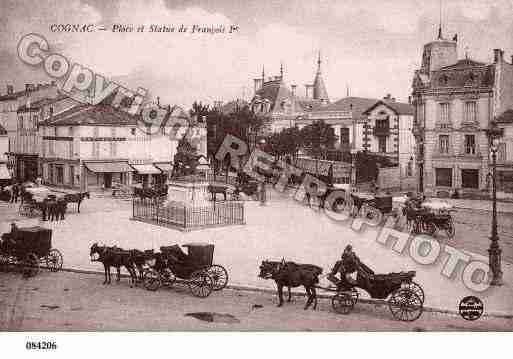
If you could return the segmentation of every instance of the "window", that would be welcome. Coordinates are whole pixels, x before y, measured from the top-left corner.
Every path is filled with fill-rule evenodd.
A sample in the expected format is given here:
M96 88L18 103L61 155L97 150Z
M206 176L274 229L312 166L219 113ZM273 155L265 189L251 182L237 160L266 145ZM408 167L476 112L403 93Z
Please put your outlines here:
M475 135L465 135L465 153L468 154L474 155L476 152Z
M117 144L115 140L116 134L116 129L117 128L113 127L111 129L111 134L110 151L110 155L111 157L115 157L116 156L117 148Z
M378 137L377 148L378 146L377 151L380 153L386 153L386 137L382 136L380 136ZM369 146L369 150L370 148L372 146Z
M448 154L449 152L449 135L440 135L439 138L439 153L442 154Z
M441 124L449 124L450 122L450 104L448 103L441 103L440 106L440 118L439 120Z
M452 185L452 169L450 168L437 168L435 169L436 179L436 186L451 187Z
M131 135L134 136L136 135L136 128L131 128Z
M497 161L501 162L505 162L507 159L507 154L506 143L499 143L498 146L497 157Z
M59 184L63 184L64 174L64 170L62 165L57 165L56 168L56 176L57 174L56 182Z
M74 178L75 174L75 170L74 166L69 166L69 184L72 186L74 186L75 179Z
M376 128L381 129L389 129L389 120L387 119L383 119L385 120L376 120Z
M461 171L462 183L462 188L472 188L476 189L479 188L479 170L475 169L462 169Z
M407 165L406 176L409 177L413 176L413 160L411 157Z
M473 123L477 121L477 103L474 101L470 102L466 102L464 106L464 121L466 122Z

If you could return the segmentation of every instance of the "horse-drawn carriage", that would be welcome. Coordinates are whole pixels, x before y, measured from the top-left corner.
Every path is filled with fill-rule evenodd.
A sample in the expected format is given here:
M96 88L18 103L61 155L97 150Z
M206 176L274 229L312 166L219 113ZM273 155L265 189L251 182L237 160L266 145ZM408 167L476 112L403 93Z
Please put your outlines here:
M18 228L13 229L10 233L5 233L1 235L2 240L0 244L0 265L5 268L10 265L22 266L24 275L28 277L34 276L38 273L40 264L45 264L48 269L55 272L61 270L63 263L63 257L59 250L53 248L51 243L52 231L43 227L35 226L34 227Z
M376 274L359 260L349 245L344 252L341 260L337 262L327 278L337 286L325 287L319 286L319 277L322 272L322 268L311 264L297 264L293 262L282 262L262 261L259 277L266 279L272 279L276 282L278 289L279 306L283 305L283 287L289 287L289 302L291 298L290 287L304 286L308 297L304 310L313 303L313 310L317 304L317 298L316 289L337 293L331 299L333 309L338 313L347 314L351 312L358 300L359 296L358 288L366 291L373 299L384 300L388 299L387 304L394 318L403 321L413 321L419 318L422 313L425 296L422 287L413 281L416 271L382 274ZM335 276L339 273L341 274L340 279ZM356 279L351 278L356 273Z
M351 194L352 206L354 215L357 215L358 213L362 213L367 216L371 216L373 218L378 215L393 214L392 196L384 194L371 194L360 192L356 192Z
M45 187L26 187L23 191L21 197L21 202L19 208L19 214L23 216L30 217L37 217L42 215L43 210L44 200L52 194L49 189Z
M423 305L425 298L424 292L421 286L412 280L417 275L415 271L381 274L376 274L369 267L362 263L354 253L345 251L340 262L336 262L341 268L334 268L334 271L339 271L343 274L337 284L336 289L330 288L320 288L322 289L336 292L331 301L333 309L337 312L343 314L347 314L351 312L358 300L359 295L357 287L367 292L372 299L385 300L388 298L387 303L390 310L394 318L403 321L413 321L419 318L423 310ZM356 273L356 279L352 279L350 274Z
M143 281L144 287L148 290L155 291L163 285L170 287L176 282L180 282L188 286L192 294L198 297L206 297L210 295L212 291L217 291L225 288L228 282L228 274L225 268L220 265L213 264L214 245L208 244L197 243L183 245L187 250L188 253L183 252L181 248L177 245L160 247L161 252L148 255L147 263L148 267L144 273Z
M451 213L454 211L453 206L445 202L434 200L422 202L411 200L406 202L402 212L406 217L408 223L414 233L425 233L433 235L438 231L444 231L448 238L452 239L455 235L455 228L453 219Z

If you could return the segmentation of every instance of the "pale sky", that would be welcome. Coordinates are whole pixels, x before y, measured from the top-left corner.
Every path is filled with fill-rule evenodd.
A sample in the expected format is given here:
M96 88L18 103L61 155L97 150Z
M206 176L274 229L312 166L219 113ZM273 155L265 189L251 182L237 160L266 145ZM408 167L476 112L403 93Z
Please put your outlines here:
M146 88L163 102L188 108L194 100L209 102L217 100L227 101L244 95L249 98L253 91L253 78L259 77L263 65L267 75L278 75L281 61L284 66L286 83L298 85L298 94L304 94L304 84L312 82L315 74L317 51L322 50L324 83L332 100L344 97L348 85L352 96L381 97L388 93L404 101L411 92L412 73L420 64L423 44L436 38L439 19L439 1L399 0L258 0L252 1L210 0L176 1L154 0L109 2L101 0L74 0L26 1L2 0L0 4L0 94L5 94L6 83L12 83L20 90L24 83L50 81L41 68L29 68L16 57L16 46L21 36L31 32L42 34L47 38L53 51L64 54L71 60L82 64L134 90L141 86ZM449 38L458 33L460 57L465 57L465 51L474 59L491 63L493 48L502 48L508 60L513 52L513 0L443 0L443 14L442 19L444 35ZM233 35L144 33L125 34L99 31L92 33L52 33L49 29L53 23L103 24L109 29L114 24L207 25L238 25L241 29Z

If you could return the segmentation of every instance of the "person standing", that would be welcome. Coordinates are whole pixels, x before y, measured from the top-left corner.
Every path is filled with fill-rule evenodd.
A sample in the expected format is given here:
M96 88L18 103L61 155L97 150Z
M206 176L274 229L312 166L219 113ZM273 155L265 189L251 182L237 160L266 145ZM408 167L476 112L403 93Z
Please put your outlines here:
M16 182L15 182L12 187L12 194L11 203L16 203L18 202L19 190L20 192L19 184Z

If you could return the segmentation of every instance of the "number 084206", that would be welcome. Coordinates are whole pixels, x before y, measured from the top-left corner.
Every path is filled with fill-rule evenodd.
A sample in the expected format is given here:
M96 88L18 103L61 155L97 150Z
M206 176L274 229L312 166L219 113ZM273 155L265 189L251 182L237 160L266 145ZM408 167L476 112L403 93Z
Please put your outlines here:
M27 343L26 341L26 349L29 350L53 350L57 349L57 345L56 342L46 341L40 341L36 342L32 341L28 341Z

